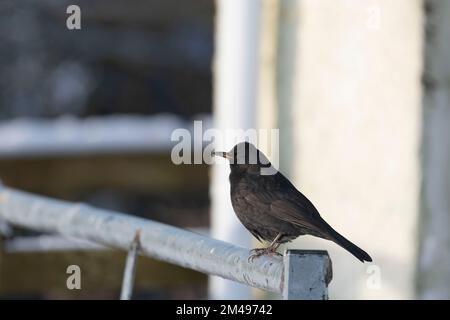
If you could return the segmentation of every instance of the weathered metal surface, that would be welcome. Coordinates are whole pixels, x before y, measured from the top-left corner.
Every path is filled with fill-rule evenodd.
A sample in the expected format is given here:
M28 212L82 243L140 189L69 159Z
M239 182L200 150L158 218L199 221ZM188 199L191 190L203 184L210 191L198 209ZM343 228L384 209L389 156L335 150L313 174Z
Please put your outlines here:
M332 277L332 270L330 257L326 251L298 250L288 250L284 256L284 263L285 267L284 276L284 280L283 299L292 300L323 300L328 299L328 285Z
M94 208L85 204L71 203L34 195L6 187L0 187L0 217L12 224L36 230L56 233L92 241L112 247L128 250L137 230L141 230L141 247L140 254L202 272L232 280L266 290L281 293L283 281L283 258L262 256L252 262L248 262L249 250L187 231L160 223L115 212Z

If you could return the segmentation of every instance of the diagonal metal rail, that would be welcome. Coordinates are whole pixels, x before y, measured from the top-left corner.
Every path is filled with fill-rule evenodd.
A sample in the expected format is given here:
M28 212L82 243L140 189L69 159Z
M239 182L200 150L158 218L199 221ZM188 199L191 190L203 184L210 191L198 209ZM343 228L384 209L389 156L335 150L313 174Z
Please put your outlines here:
M149 220L111 211L95 208L86 204L66 202L28 193L4 186L0 182L0 220L6 223L38 231L55 233L72 240L68 242L69 246L81 242L88 247L102 248L102 246L121 249L129 251L124 274L121 299L129 299L132 293L137 256L139 254L212 275L239 282L254 287L281 294L284 299L328 299L328 286L332 276L331 261L326 251L288 250L283 258L278 256L262 256L249 262L250 250L192 232ZM26 246L28 239L22 239ZM16 246L23 246L20 241Z
M111 247L128 250L138 229L140 232L140 247L139 254L171 263L205 273L218 276L272 292L282 293L283 285L283 270L284 266L282 257L271 257L263 256L248 262L249 250L188 231L149 220L111 211L100 209L81 203L72 203L35 195L0 185L0 217L11 224L39 231L57 233L67 236L88 240Z

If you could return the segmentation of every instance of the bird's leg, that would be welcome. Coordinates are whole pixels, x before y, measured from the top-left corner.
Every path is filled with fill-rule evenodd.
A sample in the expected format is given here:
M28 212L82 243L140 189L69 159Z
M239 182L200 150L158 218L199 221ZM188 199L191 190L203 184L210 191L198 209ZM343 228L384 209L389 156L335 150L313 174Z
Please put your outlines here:
M279 240L282 235L280 232L274 239L271 243L268 248L269 248L273 251L277 251L276 250L279 246L282 243L276 242Z
M262 255L268 254L269 255L282 255L277 252L276 251L278 247L279 247L281 243L277 242L283 234L279 233L270 244L267 248L257 248L253 249L249 252L253 253L249 256L248 261L252 263L253 259Z

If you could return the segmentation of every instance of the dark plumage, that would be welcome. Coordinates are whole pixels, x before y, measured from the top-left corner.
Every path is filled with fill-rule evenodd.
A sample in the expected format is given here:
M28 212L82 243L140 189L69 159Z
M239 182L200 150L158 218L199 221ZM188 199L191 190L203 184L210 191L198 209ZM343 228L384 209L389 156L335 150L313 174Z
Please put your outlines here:
M235 213L244 226L260 241L268 241L272 243L268 248L260 249L255 249L251 259L263 254L274 254L279 245L292 240L302 235L311 235L332 241L344 248L361 261L372 261L371 257L364 251L352 243L337 232L324 220L311 202L299 191L293 185L287 178L273 168L264 154L251 144L247 142L237 144L230 152L214 152L214 155L225 157L230 161L231 172L229 177L231 188L231 200ZM275 174L270 175L262 174L262 169L273 169Z

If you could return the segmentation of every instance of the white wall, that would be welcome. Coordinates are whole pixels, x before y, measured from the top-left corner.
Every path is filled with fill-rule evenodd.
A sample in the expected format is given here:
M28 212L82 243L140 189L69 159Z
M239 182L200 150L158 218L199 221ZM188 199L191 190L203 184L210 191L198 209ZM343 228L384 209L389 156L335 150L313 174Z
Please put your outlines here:
M292 166L295 184L312 200L327 221L338 231L364 249L373 257L374 263L363 264L338 246L326 241L302 237L290 246L300 248L328 249L332 257L334 278L330 287L330 298L381 298L385 299L414 298L416 257L418 248L417 224L420 207L420 182L421 105L422 39L423 16L422 1L406 0L342 0L338 1L318 0L300 0L298 4L299 17L296 77L294 88L296 104L293 111L295 152ZM376 288L377 275L381 276L380 289ZM375 286L368 287L367 280L375 280ZM366 272L377 272L371 279Z

